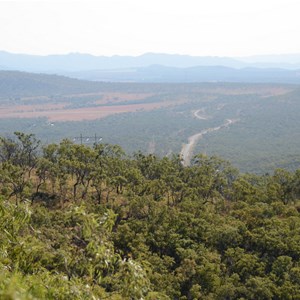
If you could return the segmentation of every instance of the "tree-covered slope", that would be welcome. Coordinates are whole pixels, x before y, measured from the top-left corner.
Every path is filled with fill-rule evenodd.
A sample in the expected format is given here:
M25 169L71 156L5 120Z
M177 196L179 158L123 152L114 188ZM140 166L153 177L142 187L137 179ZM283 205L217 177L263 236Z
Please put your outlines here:
M132 157L127 157L119 146L100 144L91 148L65 140L58 144L51 144L41 150L35 136L18 133L14 139L1 138L0 145L0 234L0 299L300 299L300 238L299 197L300 171L292 173L279 168L273 175L242 175L227 162L215 157L196 155L190 167L183 167L178 157L160 159L153 155L136 154Z
M41 74L13 71L0 71L0 98L9 97L18 97L41 96L51 96L69 94L99 92L112 88L109 83L98 83L74 79L62 76L55 75Z

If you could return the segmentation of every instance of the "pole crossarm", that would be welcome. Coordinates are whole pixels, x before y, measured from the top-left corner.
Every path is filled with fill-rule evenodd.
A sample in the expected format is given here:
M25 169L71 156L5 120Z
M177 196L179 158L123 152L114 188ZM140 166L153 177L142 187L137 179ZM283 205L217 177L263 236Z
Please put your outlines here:
M79 135L81 136L75 137L73 139L74 142L80 141L80 144L89 144L93 142L95 143L93 144L96 144L102 141L102 137L97 136L97 134L96 134L93 136L85 136L81 134Z

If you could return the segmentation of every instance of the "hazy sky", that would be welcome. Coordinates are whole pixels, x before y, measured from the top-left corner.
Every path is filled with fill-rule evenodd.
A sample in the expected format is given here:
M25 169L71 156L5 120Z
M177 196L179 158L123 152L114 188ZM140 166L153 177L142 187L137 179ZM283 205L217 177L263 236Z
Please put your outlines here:
M147 52L174 53L196 55L238 56L262 54L300 53L300 0L168 0L123 0L47 1L43 0L33 1L6 1L0 0L0 50L22 53L43 54L49 54L75 52L88 53L99 55L137 55Z

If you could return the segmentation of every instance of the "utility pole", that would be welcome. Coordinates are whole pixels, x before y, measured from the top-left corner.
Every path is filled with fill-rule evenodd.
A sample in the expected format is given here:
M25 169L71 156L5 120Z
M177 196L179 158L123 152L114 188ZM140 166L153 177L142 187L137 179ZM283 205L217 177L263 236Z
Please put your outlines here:
M98 137L96 133L94 136L83 136L81 133L80 136L76 137L73 138L74 143L75 142L79 141L81 145L84 144L90 144L94 139L94 144L96 145L100 142L102 141L102 137Z

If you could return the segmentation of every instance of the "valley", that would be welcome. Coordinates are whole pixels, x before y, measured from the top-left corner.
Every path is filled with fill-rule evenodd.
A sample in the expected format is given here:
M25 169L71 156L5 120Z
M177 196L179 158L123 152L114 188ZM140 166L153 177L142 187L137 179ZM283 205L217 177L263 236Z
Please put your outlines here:
M293 170L300 166L300 155L298 151L300 146L299 127L300 105L299 101L300 91L297 85L283 84L213 83L111 83L82 81L65 77L4 71L0 75L0 134L10 136L16 131L33 133L46 144L66 138L72 140L81 134L85 136L101 136L103 143L118 144L130 155L138 151L155 154L161 157L166 156L182 155L184 164L188 164L194 154L205 153L224 157L243 172L272 172L277 166Z
M300 44L298 38L300 31L300 2L295 0L257 1L187 1L47 1L0 1L0 300L247 300L300 300Z

